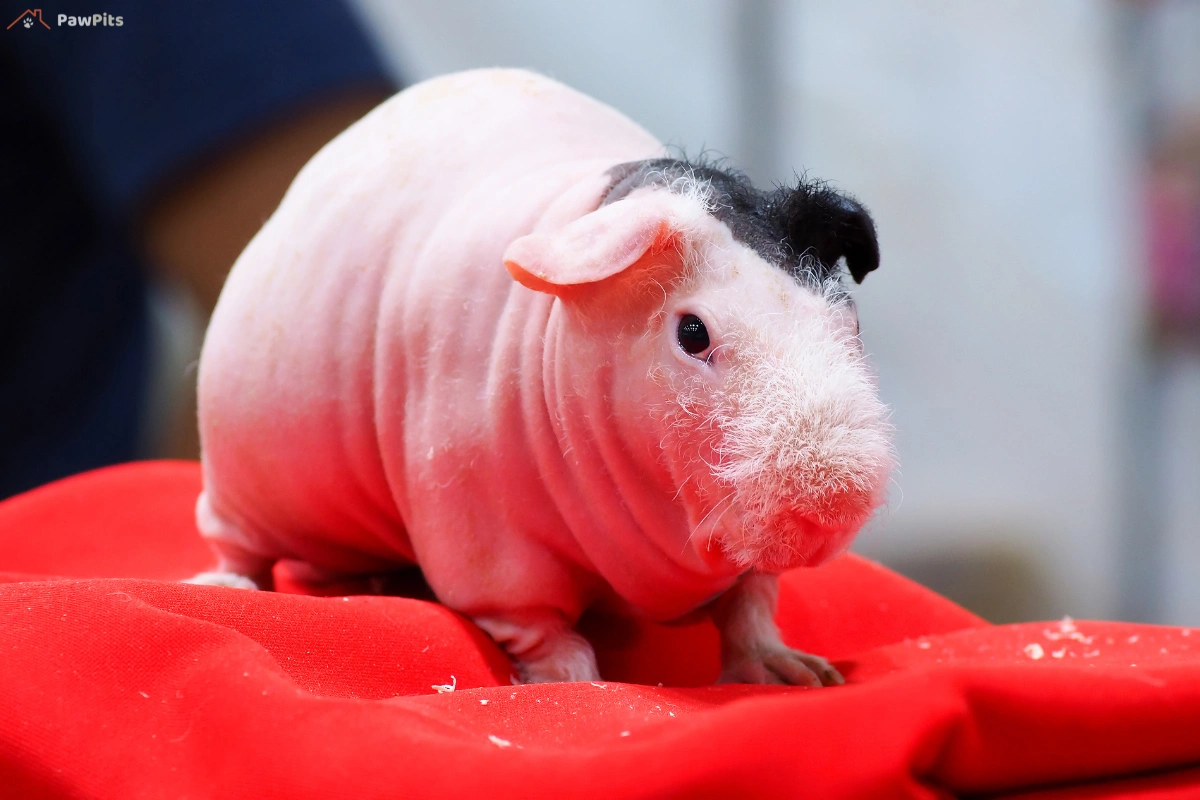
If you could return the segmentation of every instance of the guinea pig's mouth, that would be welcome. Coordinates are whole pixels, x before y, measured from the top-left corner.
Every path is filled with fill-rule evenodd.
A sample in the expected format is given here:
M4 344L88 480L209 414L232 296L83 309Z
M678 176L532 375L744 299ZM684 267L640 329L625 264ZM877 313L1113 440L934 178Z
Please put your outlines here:
M731 513L711 534L709 548L714 550L718 544L722 556L728 561L744 569L750 568L763 573L776 574L795 568L819 565L838 555L850 546L859 526L832 530L804 514L787 514L764 520L755 519L752 515Z

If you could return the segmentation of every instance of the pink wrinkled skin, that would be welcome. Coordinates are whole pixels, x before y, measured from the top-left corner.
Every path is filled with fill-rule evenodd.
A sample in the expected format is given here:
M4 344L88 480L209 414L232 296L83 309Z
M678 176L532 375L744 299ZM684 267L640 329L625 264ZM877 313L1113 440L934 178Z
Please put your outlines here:
M317 577L377 573L417 562L440 601L475 620L507 648L525 680L598 680L591 646L571 629L584 609L598 603L661 620L677 618L725 591L714 608L725 638L726 679L818 685L840 680L825 661L782 646L771 620L775 572L816 564L843 550L881 501L892 462L886 414L861 357L852 308L818 295L731 238L728 229L705 211L703 192L645 188L597 210L614 164L663 155L660 143L620 114L551 80L516 70L482 70L434 79L394 96L327 146L302 170L280 206L236 263L211 322L201 359L199 401L205 487L197 506L198 525L220 558L219 572L197 576L196 582L261 586L278 558L306 562ZM685 354L675 339L676 319L686 312L702 317L716 346L704 360Z

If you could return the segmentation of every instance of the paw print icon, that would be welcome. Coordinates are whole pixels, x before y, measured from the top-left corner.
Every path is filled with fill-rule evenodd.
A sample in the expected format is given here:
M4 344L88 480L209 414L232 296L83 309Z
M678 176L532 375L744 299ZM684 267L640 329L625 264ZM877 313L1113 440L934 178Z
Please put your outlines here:
M44 21L41 9L27 9L19 15L7 28L11 29L19 23L26 29L32 29L36 23L49 30L50 26Z

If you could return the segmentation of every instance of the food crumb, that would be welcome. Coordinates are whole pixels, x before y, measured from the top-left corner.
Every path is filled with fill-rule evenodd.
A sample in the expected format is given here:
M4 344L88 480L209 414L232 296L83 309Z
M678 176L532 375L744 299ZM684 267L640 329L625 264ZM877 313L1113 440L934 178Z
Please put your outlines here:
M480 704L485 706L489 703L488 699L480 699Z
M1065 647L1058 650L1052 651L1051 656L1056 659L1060 659L1063 658L1067 651Z
M1040 644L1035 643L1031 643L1024 648L1024 653L1030 658L1034 660L1038 660L1044 657L1044 651Z
M1131 644L1135 643L1139 640L1139 636L1137 635L1132 635L1128 638L1127 642Z
M508 740L499 737L494 735L489 735L488 738L491 743L500 748L512 747L512 743Z
M450 684L432 685L431 687L439 693L449 693L455 691L456 687L456 676L451 675L452 682Z
M144 698L148 699L150 696L149 694L143 691L139 691L138 693Z

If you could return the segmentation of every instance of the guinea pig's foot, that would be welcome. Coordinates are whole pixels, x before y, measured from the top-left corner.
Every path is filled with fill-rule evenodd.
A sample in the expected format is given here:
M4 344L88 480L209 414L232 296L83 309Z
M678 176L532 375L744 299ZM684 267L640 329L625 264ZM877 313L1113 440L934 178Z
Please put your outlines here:
M517 660L518 673L523 683L539 683L593 681L600 681L600 675L592 646L584 637L573 631L568 630L562 632L544 654L539 653L539 658L532 660Z
M844 678L828 661L820 657L781 646L761 652L749 654L724 666L719 683L772 684L814 687L840 685L844 683Z
M218 586L241 589L256 590L260 588L251 578L232 572L218 572L202 572L183 582L188 584Z

